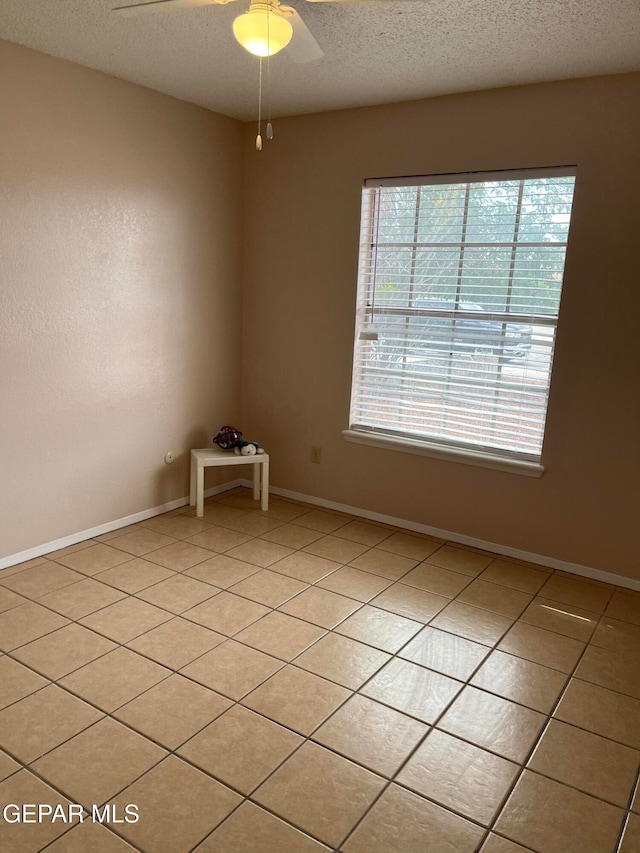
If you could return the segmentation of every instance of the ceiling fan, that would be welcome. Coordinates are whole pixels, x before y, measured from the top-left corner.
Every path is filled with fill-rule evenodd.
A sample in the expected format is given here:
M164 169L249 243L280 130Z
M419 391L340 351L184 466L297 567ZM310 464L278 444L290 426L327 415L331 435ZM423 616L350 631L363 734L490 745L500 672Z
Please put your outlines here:
M248 11L236 18L233 24L234 35L238 41L248 52L261 57L273 55L286 48L288 57L296 63L307 63L321 58L324 54L318 43L296 10L286 5L280 5L279 0L251 0ZM151 0L147 2L117 7L112 11L129 16L157 12L174 11L210 5L225 5L233 0ZM345 2L345 0L310 0L310 2Z

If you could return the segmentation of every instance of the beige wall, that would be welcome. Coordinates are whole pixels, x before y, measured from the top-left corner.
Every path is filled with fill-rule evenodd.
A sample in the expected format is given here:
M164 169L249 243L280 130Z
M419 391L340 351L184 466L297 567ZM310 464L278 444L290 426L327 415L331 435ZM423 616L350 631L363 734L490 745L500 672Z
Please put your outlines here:
M241 385L244 435L262 442L273 453L272 480L278 486L585 566L640 579L635 532L638 516L638 318L640 311L636 256L640 134L640 76L634 75L502 90L276 121L276 138L258 155L253 148L254 126L240 124L148 90L0 41L0 401L1 413L0 558L181 497L187 489L186 449L204 443L222 422L239 419ZM348 418L361 184L365 177L528 167L578 163L578 179L544 456L547 472L540 480L346 443L340 436ZM240 309L238 284L244 263L243 358L238 366ZM322 445L322 464L310 463L310 445ZM182 455L171 468L161 461L169 449ZM244 260L239 253L244 182Z
M640 290L638 272L638 199L640 195L640 76L633 75L491 91L389 106L291 118L275 123L275 138L260 155L253 150L254 126L245 128L245 254L243 330L243 423L248 435L262 442L272 454L273 483L281 487L600 570L640 579L636 526L640 517L638 494ZM347 443L340 436L348 421L361 187L367 177L567 165L579 165L544 455L547 471L540 480L465 465ZM310 463L310 445L322 445L322 464Z
M186 448L206 442L223 421L239 417L239 294L241 206L241 124L126 82L0 41L0 437L0 558L184 496L187 490ZM164 466L163 457L170 450L182 455L172 467Z

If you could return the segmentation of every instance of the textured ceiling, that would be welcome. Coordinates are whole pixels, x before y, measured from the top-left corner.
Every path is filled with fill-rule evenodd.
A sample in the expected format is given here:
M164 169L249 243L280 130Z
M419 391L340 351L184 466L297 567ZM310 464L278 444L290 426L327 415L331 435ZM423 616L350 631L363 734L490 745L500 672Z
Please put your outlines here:
M308 65L293 64L284 53L271 59L272 114L287 115L408 100L442 94L528 83L640 70L640 0L362 0L352 3L310 3L303 0L290 0L315 36L326 56ZM258 60L246 53L232 38L232 20L248 8L248 1L127 18L110 12L115 0L0 0L0 37L120 77L246 121L257 115Z

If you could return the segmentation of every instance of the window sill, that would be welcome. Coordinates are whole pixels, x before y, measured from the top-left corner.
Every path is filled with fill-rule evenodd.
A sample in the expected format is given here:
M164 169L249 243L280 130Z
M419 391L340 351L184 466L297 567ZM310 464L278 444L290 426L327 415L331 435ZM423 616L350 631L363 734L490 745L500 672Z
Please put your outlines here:
M426 441L415 440L379 435L362 431L346 429L341 432L346 441L391 450L436 458L446 461L473 465L490 469L537 478L541 477L545 470L543 465L533 462L503 458L480 451L451 449Z

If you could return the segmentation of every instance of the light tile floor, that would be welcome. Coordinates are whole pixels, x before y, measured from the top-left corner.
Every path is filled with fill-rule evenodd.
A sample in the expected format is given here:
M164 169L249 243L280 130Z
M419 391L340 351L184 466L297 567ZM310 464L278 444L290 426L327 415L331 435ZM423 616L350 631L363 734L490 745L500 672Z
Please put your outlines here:
M202 521L189 506L0 572L0 803L115 804L117 819L129 803L139 806L139 823L13 824L0 820L1 853L123 853L134 850L150 853L473 853L638 853L640 849L640 594L283 499L272 499L270 512L261 513L247 490L239 489L208 499Z

